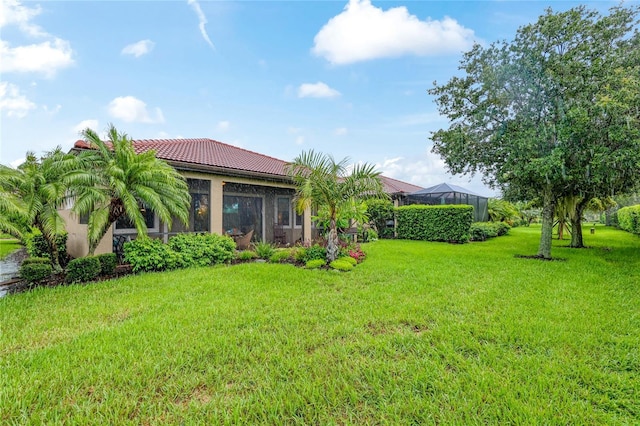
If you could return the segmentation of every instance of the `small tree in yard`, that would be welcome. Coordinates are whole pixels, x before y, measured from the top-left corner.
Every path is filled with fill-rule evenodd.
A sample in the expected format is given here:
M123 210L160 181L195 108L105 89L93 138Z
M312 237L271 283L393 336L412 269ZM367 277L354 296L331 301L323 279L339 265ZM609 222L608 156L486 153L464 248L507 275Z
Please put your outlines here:
M640 53L640 36L634 27L637 23L638 7L613 7L608 17L580 6L558 14L549 10L534 23L520 28L512 42L496 42L487 47L477 45L464 56L459 67L466 75L453 78L445 85L437 85L428 92L435 97L440 112L451 120L451 127L433 133L434 152L440 154L453 173L481 173L489 186L501 188L505 194L519 194L527 199L539 199L542 206L542 231L537 256L550 259L554 213L558 200L563 197L579 196L587 201L575 205L583 210L590 198L633 187L640 178ZM581 232L580 224L576 222L574 233ZM582 211L572 217L580 218Z
M81 133L91 148L78 155L88 173L83 181L75 190L74 211L79 214L90 213L88 227L89 255L93 255L97 246L111 225L123 216L129 219L135 227L140 238L145 238L147 230L145 220L141 212L141 206L152 210L162 221L170 226L174 217L188 225L188 214L190 203L190 197L185 179L172 167L163 160L156 158L154 151L136 153L131 140L126 134L118 132L113 125L108 129L109 143L102 141L93 130L87 129Z
M337 231L337 220L343 212L353 210L354 206L360 201L372 198L386 199L388 197L379 178L379 172L375 171L373 166L368 164L355 164L350 173L348 167L348 159L337 162L329 155L315 152L312 150L301 154L285 167L288 174L293 180L296 186L296 205L299 214L309 207L325 212L329 230L327 237L327 246L326 255L328 263L335 260L339 252L339 241Z
M20 235L20 227L16 226L18 222L25 223L40 230L49 247L52 263L55 270L61 270L59 259L56 237L65 231L65 223L58 210L68 197L70 187L78 176L78 165L76 157L70 154L65 154L59 147L39 158L33 152L28 152L25 162L16 169L11 169L4 165L0 165L0 186L7 197L0 203L9 209L1 215L4 220L10 219L9 226L4 225L5 231L10 231L16 236Z

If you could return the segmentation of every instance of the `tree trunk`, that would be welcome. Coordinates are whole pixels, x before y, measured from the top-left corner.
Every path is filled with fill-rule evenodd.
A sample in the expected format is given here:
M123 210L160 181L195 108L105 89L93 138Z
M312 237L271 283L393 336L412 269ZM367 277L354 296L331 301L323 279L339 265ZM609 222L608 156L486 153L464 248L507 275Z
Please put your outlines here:
M573 231L571 235L571 241L570 248L584 248L583 236L582 231L582 217L587 204L589 200L585 197L576 205L576 209L574 213L571 218L571 223Z
M55 234L52 236L47 234L39 223L36 223L36 226L40 231L43 237L44 237L48 244L51 258L51 261L54 271L58 272L63 270L59 262L59 253L57 245L57 235Z
M551 259L552 234L554 221L554 213L556 201L555 198L550 190L546 189L543 196L542 221L542 231L537 256L546 259Z
M336 220L331 218L329 228L329 232L327 236L327 241L326 256L327 262L331 262L337 258L340 249L339 240L336 227Z

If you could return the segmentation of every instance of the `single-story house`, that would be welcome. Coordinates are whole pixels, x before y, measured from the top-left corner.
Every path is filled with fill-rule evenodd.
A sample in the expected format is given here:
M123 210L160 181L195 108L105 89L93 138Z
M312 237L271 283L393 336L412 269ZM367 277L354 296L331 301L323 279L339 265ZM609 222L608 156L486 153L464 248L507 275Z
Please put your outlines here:
M299 241L310 241L314 233L310 211L298 216L293 203L295 187L285 172L285 161L210 139L157 139L153 140L133 140L134 149L139 153L155 149L157 157L168 162L186 178L192 200L188 227L176 220L170 229L149 210L145 211L149 236L166 240L172 235L182 232L209 232L222 234L226 233L238 237L253 231L252 240L293 244ZM75 257L85 256L88 251L86 218L80 218L67 209L61 212L66 221L68 234L68 252ZM97 248L96 253L113 252L115 242L135 237L137 231L125 220L120 220L111 227ZM383 176L382 180L388 193L395 199L420 189L420 187ZM75 143L74 150L89 149L88 143L80 140Z

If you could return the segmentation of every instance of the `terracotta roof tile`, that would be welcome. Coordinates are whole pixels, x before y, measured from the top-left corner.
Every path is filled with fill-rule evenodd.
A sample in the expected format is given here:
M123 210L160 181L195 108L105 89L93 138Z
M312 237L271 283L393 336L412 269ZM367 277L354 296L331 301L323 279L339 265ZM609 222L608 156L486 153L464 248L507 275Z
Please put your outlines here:
M200 138L196 139L151 139L133 140L134 149L139 153L155 149L157 157L169 161L194 164L267 174L282 176L286 175L284 168L286 162L278 159L227 144L210 139ZM89 148L83 140L75 143L75 148Z
M390 194L399 193L411 193L422 189L422 187L405 182L395 179L380 175L380 178L383 184L385 192Z
M138 153L152 150L156 150L156 156L167 161L230 169L240 172L253 172L281 177L286 176L284 169L286 162L275 158L207 138L199 138L195 139L149 139L133 140L134 148ZM421 187L384 176L380 176L386 192L391 194L398 193L410 193L423 189ZM85 149L90 148L85 141L79 140L75 143L74 148Z

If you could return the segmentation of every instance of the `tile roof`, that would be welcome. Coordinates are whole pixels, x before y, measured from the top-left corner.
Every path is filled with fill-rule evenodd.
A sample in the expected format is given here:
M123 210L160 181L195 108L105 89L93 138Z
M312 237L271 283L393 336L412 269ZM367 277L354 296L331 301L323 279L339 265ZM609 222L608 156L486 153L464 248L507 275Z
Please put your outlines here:
M401 181L395 179L380 175L380 178L383 184L385 192L390 194L401 193L411 193L423 189L422 187L405 182Z
M157 157L170 162L175 162L183 164L189 164L234 170L239 173L248 172L269 175L280 178L287 176L284 169L287 162L268 156L210 139L203 138L195 139L150 139L132 140L134 148L137 153L155 150ZM414 192L423 189L421 187L380 175L385 191L390 194ZM83 140L78 140L73 147L80 149L86 149L90 146Z
M137 153L156 150L156 157L172 162L188 163L235 170L243 172L251 172L282 176L286 176L284 169L286 162L275 158L206 138L196 139L145 139L132 141ZM89 148L85 141L76 141L75 148Z

